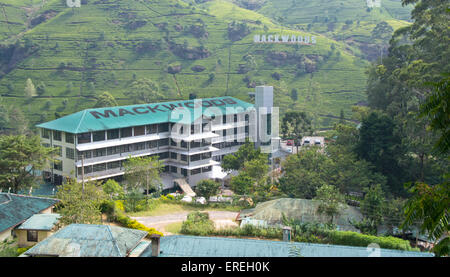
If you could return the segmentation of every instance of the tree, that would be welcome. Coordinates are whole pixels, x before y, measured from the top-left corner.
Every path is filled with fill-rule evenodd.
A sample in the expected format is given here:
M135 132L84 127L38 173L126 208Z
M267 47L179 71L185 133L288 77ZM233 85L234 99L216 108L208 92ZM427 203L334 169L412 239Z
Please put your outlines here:
M435 149L442 153L447 153L450 149L450 131L448 126L450 126L450 111L448 105L450 102L450 89L449 85L450 79L450 74L446 73L446 78L439 82L434 84L434 89L425 102L421 107L421 115L430 118L430 128L434 131L432 132L440 133L439 139L437 141L435 145Z
M297 89L293 88L295 89L292 89L291 94L291 98L293 101L297 101L298 99L298 93Z
M16 136L11 135L9 136L0 136L0 187L6 191L10 186L13 193L17 193L22 190L25 190L36 184L37 178L34 171L43 169L53 160L51 157L56 150L42 146L38 136L28 137L21 135Z
M396 125L392 119L385 115L372 112L368 117L363 120L360 130L359 140L355 150L359 158L366 160L374 165L376 171L381 173L387 177L387 183L391 192L399 194L404 193L402 185L402 169L398 163L398 158L402 155L403 151L400 139L395 132Z
M369 220L373 225L371 232L373 234L377 234L377 229L380 224L383 223L384 208L385 202L384 192L382 190L381 185L376 185L366 190L366 194L361 202L361 212L367 220Z
M148 196L150 190L160 190L161 179L160 178L160 172L162 171L163 165L157 156L151 157L131 157L125 161L123 166L125 172L124 177L128 184L132 189L146 189L146 195Z
M124 191L123 190L123 189L116 181L112 179L108 179L103 185L102 188L105 193L109 195L111 200L113 199L113 196L119 197L123 196Z
M253 178L249 176L247 172L241 172L236 176L232 177L230 182L231 188L235 193L241 195L248 194L251 192L254 182Z
M26 82L26 85L24 90L25 92L26 97L30 99L31 98L37 96L36 91L36 89L31 79L29 77Z
M327 172L326 168L330 168L331 159L317 150L316 147L312 147L312 148L298 152L298 155L291 155L282 163L283 175L279 180L279 186L281 191L291 197L311 199L316 196L316 190L323 185L327 183Z
M332 224L335 217L336 217L341 213L345 199L343 195L339 191L337 188L331 185L324 184L317 190L315 200L321 201L318 207L318 211L320 214L324 214L331 218L330 219L329 223Z
M267 155L261 152L259 148L255 150L254 144L247 138L246 141L239 149L236 153L227 155L224 158L222 162L222 170L225 172L230 172L233 170L239 170L243 168L245 162L255 159L259 159L259 158L267 160Z
M131 83L130 88L125 94L129 97L136 103L149 103L157 99L161 99L163 96L159 93L159 89L156 83L149 79L139 79Z
M102 202L106 197L102 190L99 182L86 182L84 185L73 179L68 179L67 183L62 185L58 190L56 197L62 201L57 206L58 212L61 216L60 223L67 225L75 223L78 224L97 224L101 222L101 212L100 207Z
M421 233L428 233L429 239L434 240L435 244L433 250L438 256L449 255L450 253L450 237L448 237L450 216L449 210L450 204L450 190L449 175L447 174L443 183L433 186L428 185L423 183L411 184L408 191L413 195L407 202L405 208L405 219L401 226L403 230L414 224L418 221L422 222L420 230Z
M40 82L37 86L36 89L37 93L39 96L43 95L46 91L46 86L44 82Z
M98 99L94 107L95 108L109 107L118 106L118 104L114 97L108 92L103 92L98 98Z
M202 196L206 198L207 200L212 196L216 195L220 190L220 188L221 184L213 180L207 179L206 179L199 182L196 187L196 191L199 196Z
M287 112L283 118L281 127L282 129L282 133L286 135L290 132L293 138L296 140L297 150L298 152L298 147L299 143L304 135L312 133L312 128L311 119L303 112Z

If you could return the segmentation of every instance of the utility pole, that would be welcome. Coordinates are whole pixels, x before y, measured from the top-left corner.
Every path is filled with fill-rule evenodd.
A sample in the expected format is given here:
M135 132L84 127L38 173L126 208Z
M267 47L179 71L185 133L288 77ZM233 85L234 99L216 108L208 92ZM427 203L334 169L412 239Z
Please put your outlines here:
M81 157L82 173L82 198L84 198L84 154L82 154Z

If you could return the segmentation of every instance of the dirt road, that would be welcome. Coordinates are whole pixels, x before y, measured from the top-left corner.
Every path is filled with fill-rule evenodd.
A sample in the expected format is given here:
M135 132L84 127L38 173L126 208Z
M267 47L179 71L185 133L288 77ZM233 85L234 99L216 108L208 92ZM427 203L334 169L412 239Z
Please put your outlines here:
M170 235L170 233L166 232L164 228L166 225L177 222L181 222L187 219L188 212L178 212L180 213L169 214L160 216L138 217L130 217L134 219L148 227L152 227L162 232L166 235ZM237 222L234 222L238 214L237 212L223 211L207 211L209 214L209 218L215 222L216 228L221 228L231 226L237 226Z

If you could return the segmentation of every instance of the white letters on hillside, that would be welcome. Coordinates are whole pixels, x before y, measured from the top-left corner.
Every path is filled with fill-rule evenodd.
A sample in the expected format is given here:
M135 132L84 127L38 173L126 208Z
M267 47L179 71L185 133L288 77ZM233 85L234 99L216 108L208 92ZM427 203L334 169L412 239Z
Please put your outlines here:
M295 43L307 45L311 45L316 44L316 37L314 36L305 36L287 35L255 35L254 38L254 43Z

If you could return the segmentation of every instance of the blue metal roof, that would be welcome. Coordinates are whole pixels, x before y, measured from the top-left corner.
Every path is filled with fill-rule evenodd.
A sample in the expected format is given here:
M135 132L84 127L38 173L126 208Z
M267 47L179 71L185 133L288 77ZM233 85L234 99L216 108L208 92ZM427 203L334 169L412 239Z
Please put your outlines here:
M22 230L37 230L48 231L52 230L55 225L58 221L61 215L57 214L37 214L35 215L34 215L19 226L17 229Z
M48 122L37 125L37 127L66 132L76 134L88 132L130 127L169 122L190 124L202 115L220 115L244 112L254 105L232 97L222 97L202 99L188 100L124 106L90 109L85 110Z
M144 231L107 225L72 224L65 227L49 237L38 243L23 254L25 256L49 256L72 257L126 257L140 242L149 232Z
M367 257L371 256L390 257L433 257L435 254L418 252L381 249L335 245L274 241L266 240L242 239L215 237L183 236L163 236L160 241L160 248L161 252L160 257L286 257L297 256L299 252L301 257ZM141 257L151 257L151 247L149 247L142 253Z
M44 210L54 205L60 201L57 199L34 197L23 195L12 194L4 193L0 193L0 232L15 227L34 215L39 213Z

